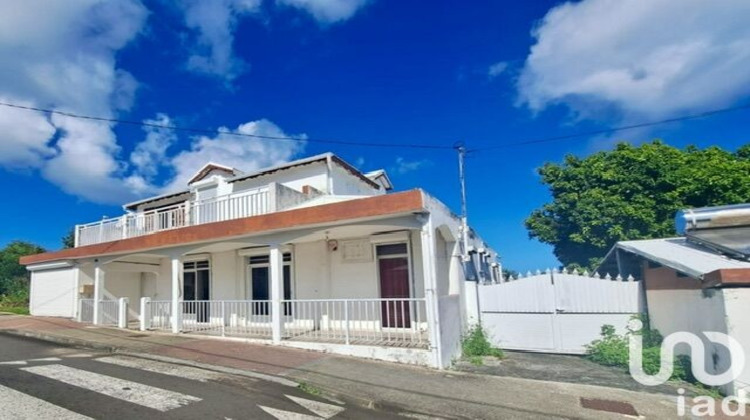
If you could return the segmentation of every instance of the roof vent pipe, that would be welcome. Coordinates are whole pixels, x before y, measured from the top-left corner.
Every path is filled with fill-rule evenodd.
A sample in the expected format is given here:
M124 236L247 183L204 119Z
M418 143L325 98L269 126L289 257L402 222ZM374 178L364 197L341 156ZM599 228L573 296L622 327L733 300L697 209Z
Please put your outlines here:
M681 235L694 230L723 227L727 227L745 225L750 225L750 203L743 204L680 210L675 214L675 228L677 233Z

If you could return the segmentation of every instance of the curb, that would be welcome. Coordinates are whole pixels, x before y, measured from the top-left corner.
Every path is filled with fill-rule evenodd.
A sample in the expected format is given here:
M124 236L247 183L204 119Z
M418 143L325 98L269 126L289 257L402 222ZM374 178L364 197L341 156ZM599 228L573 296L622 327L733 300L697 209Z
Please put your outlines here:
M118 351L118 347L102 344L80 339L62 337L50 334L42 333L33 331L16 329L0 329L0 334L5 334L22 337L36 339L42 341L50 342L72 347L81 347L104 351L110 353L114 353Z

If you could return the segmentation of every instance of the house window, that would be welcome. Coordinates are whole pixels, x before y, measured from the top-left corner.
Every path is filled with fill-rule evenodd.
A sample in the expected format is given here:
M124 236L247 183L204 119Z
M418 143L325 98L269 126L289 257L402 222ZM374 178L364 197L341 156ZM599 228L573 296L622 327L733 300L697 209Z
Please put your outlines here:
M270 301L271 282L270 273L270 255L262 255L250 256L248 260L248 290L247 294L254 301ZM284 283L283 290L283 300L292 300L292 257L291 253L283 253L283 279ZM266 302L253 306L257 315L270 315L270 308ZM287 302L284 306L284 315L291 315L291 304Z
M185 262L183 265L183 297L185 301L206 300L210 300L210 264L208 260L201 261Z

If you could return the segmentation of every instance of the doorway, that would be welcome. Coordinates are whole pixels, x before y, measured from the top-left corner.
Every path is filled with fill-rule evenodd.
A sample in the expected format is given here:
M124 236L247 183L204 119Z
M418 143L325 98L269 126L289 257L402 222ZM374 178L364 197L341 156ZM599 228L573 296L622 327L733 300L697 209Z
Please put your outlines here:
M388 328L407 328L411 327L410 302L403 300L411 297L410 290L410 272L408 248L406 243L378 245L376 251L378 264L380 288L380 298L385 299L395 299L381 302L381 318L382 326Z
M249 295L253 301L261 301L252 305L254 315L270 315L270 293L271 289L270 278L270 258L268 255L250 256L248 269L249 277ZM283 300L292 300L292 273L291 266L292 258L291 253L283 253ZM291 303L284 303L284 315L291 315Z
M210 316L210 265L208 260L203 261L187 262L183 263L183 300L186 302L184 312L190 314L195 314L197 322L207 322Z

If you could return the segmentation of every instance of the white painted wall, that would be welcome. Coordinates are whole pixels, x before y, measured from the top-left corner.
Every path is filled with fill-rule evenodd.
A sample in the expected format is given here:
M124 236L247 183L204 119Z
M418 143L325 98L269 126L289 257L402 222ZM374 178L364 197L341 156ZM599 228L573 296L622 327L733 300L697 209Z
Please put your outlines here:
M319 190L324 192L328 191L327 170L325 162L316 162L310 164L288 169L264 176L236 182L230 184L233 188L233 193L265 186L271 182L276 182L301 192L303 185L309 185Z
M332 178L334 195L360 195L365 196L380 195L385 193L385 189L376 189L371 185L354 175L334 163L333 165Z
M73 317L75 315L74 304L76 290L75 273L75 269L71 267L62 269L35 271L31 273L30 308L30 315L43 316Z
M748 395L750 395L750 321L750 288L728 288L722 290L726 315L727 333L739 342L745 351L746 361L745 367L737 380L725 392L730 392L735 395L742 389Z
M675 332L691 332L700 337L704 342L706 371L714 374L724 372L729 365L730 361L728 350L723 346L709 342L701 332L706 331L714 331L727 333L725 300L724 296L725 290L719 289L691 289L687 290L647 290L647 303L652 327L658 329L664 337ZM745 301L745 311L733 304L732 313L742 312L746 314L743 322L747 322L747 301ZM679 354L689 354L689 347L680 344L675 351ZM732 392L735 385L731 384L721 388L726 392Z

